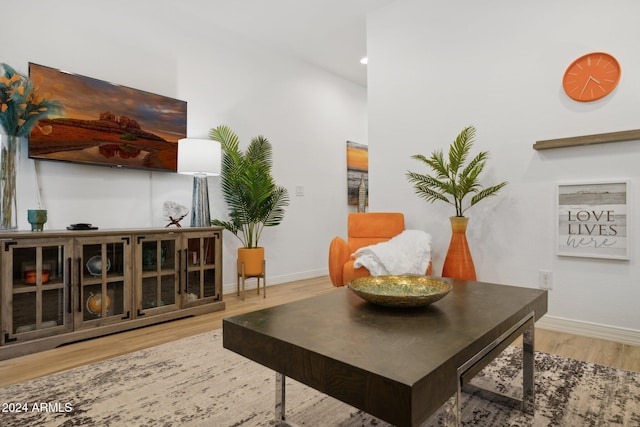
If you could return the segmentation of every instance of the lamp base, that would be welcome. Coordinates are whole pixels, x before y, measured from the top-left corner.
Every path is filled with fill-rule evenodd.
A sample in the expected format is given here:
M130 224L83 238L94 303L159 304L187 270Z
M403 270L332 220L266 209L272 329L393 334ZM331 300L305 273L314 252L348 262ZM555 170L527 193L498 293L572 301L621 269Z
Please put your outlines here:
M208 182L206 176L199 176L195 175L193 182L192 209L191 214L191 227L206 227L210 226L210 212L208 192Z

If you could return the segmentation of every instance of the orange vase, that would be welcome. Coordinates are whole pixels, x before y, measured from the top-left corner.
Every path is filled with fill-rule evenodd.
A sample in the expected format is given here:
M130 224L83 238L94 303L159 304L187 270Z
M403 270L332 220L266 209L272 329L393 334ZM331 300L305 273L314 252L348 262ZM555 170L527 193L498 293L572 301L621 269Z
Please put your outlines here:
M466 236L466 231L468 222L468 218L464 217L450 217L452 231L452 235L450 243L443 267L442 276L456 279L476 281L476 274L474 264L469 248Z

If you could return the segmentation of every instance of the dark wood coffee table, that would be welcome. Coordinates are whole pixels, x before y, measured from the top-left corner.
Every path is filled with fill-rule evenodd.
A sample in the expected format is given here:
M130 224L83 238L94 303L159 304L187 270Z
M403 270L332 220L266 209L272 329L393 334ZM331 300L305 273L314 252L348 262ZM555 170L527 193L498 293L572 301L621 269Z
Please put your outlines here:
M450 280L454 287L446 297L428 307L411 309L393 309L369 304L344 287L320 296L223 319L223 346L276 371L276 419L284 420L285 375L397 426L418 426L446 402L453 424L460 424L460 392L470 379L492 360L518 336L523 335L523 359L524 363L523 398L518 405L525 411L533 412L533 367L534 322L547 312L547 292L543 290L476 282Z

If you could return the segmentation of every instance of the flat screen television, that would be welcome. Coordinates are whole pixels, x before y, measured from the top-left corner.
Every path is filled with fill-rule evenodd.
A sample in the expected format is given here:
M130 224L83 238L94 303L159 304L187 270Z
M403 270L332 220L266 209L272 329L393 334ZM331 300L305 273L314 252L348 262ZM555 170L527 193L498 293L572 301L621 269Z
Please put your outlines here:
M61 102L64 107L64 112L61 117L50 117L39 121L29 136L29 157L36 159L56 160L110 166L170 171L177 171L177 140L186 137L187 117L187 102L179 100L36 64L29 62L29 76L39 88L40 93Z

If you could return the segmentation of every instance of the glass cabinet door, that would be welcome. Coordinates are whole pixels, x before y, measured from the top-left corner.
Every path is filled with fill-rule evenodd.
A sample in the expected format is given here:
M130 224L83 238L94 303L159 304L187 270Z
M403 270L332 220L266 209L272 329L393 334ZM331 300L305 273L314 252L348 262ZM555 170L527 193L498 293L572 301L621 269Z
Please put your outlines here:
M131 318L130 306L131 293L129 289L131 281L131 268L128 263L130 250L130 237L103 237L98 240L94 239L79 239L76 248L77 256L76 260L79 279L77 284L76 305L75 309L82 315L76 317L78 327L87 326L94 326L122 321Z
M179 308L178 291L178 245L176 239L173 235L136 236L137 243L135 256L136 260L137 281L136 286L136 316L142 316L148 313L158 314L162 312L175 310Z
M186 234L186 246L184 250L184 254L186 259L185 266L185 282L183 296L183 301L184 305L195 305L202 302L210 302L222 299L221 269L216 269L216 264L221 266L221 258L220 231L211 232ZM216 263L217 258L220 262Z
M72 329L71 314L71 296L70 271L71 263L68 240L49 239L36 241L30 240L15 241L11 240L2 242L2 281L9 286L3 286L2 304L3 326L1 344L42 337L66 332Z

